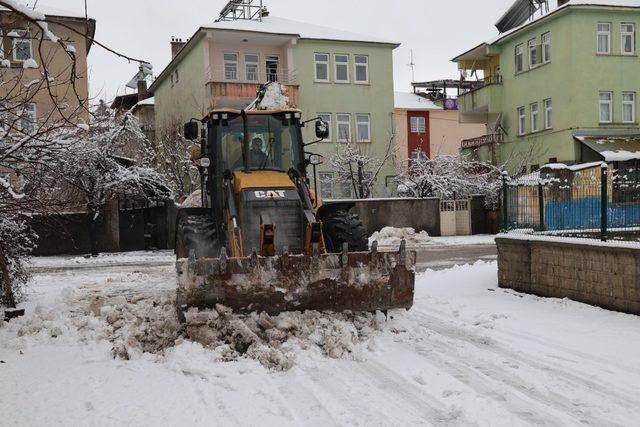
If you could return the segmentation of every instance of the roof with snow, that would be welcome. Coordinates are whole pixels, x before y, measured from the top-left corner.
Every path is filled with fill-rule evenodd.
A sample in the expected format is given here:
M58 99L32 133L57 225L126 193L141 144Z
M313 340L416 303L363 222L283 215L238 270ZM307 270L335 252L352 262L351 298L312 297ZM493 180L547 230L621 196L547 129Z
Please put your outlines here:
M64 9L56 8L45 5L41 3L38 3L34 11L40 12L48 16L65 17L83 19L85 19L85 15L84 11L72 11ZM23 2L15 2L16 4L20 4L28 8L33 10L33 6L31 6ZM5 7L0 6L0 11L8 11L9 9ZM92 17L90 16L87 18L92 19Z
M262 21L250 20L244 20L222 21L204 26L205 29L242 31L297 36L303 39L345 41L399 45L399 43L394 41L373 36L360 34L312 24L287 19L274 16L267 16L262 18Z
M528 27L537 23L555 16L562 11L575 7L599 7L622 8L640 8L640 0L571 0L560 7L551 5L549 12L528 21L516 27L502 33L468 50L452 59L453 62L463 59L474 59L479 54L484 55L484 48L488 45L496 44L502 41ZM462 58L467 56L469 58Z
M426 98L411 92L394 92L394 108L398 109L417 110L442 110L443 108L439 106L432 101Z
M601 156L605 162L637 160L640 160L640 135L630 135L626 136L574 136L578 141Z

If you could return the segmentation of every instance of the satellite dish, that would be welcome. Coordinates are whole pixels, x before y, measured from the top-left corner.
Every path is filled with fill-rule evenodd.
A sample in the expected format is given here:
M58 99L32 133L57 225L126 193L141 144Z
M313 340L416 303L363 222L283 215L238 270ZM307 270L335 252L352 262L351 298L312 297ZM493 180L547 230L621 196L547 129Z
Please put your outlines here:
M126 87L133 89L137 89L139 81L143 80L147 80L151 78L153 74L153 69L151 63L141 63L138 71L134 77L126 84Z

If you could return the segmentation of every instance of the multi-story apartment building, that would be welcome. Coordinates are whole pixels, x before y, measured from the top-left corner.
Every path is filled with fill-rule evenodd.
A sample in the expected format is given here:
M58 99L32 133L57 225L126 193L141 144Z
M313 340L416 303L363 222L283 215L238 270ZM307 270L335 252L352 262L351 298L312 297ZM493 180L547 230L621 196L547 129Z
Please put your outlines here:
M260 19L223 20L201 28L186 42L174 39L172 43L173 59L149 88L155 97L156 131L160 132L196 117L203 117L211 108L226 107L242 108L254 99L260 84L269 81L279 81L287 90L291 104L301 109L305 119L320 117L330 123L330 137L312 147L314 152L325 156L327 162L318 168L321 194L326 198L348 197L352 188L333 179L333 172L328 160L341 142L350 141L357 143L362 152L371 156L384 157L393 136L393 115L394 105L392 51L399 45L389 41L270 16L261 16ZM394 165L390 162L378 177L375 195L384 195L385 177L394 175ZM304 140L311 141L316 138L311 125L303 129Z
M539 16L531 16L522 24L454 58L461 70L484 72L484 79L459 99L460 121L466 123L484 123L487 127L487 136L463 142L463 151L480 159L503 165L512 173L534 170L547 163L562 162L568 164L607 159L606 153L617 149L605 140L623 137L627 142L640 136L637 113L637 99L640 88L640 64L636 36L640 18L640 1L618 0L559 0ZM520 1L510 11L517 11ZM640 153L640 138L636 148ZM510 16L504 15L502 23Z
M0 87L0 125L4 131L26 134L37 132L39 127L53 127L62 120L72 120L79 123L88 123L89 115L85 105L89 97L89 91L87 67L87 56L92 46L96 22L92 19L86 19L84 14L65 11L38 5L37 10L45 14L50 31L62 40L67 48L66 52L59 43L55 43L42 34L41 28L11 11L0 7L0 77L3 83ZM0 176L14 182L19 180L16 171L0 170Z

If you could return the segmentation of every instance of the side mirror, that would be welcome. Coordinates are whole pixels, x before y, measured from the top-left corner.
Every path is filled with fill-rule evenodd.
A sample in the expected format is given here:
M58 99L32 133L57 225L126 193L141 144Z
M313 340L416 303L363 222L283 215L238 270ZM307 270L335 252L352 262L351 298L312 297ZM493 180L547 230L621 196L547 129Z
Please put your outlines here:
M324 159L323 156L316 154L311 154L308 159L309 164L315 166L320 165L324 163Z
M319 139L325 139L329 137L329 124L320 118L315 122L315 129L316 137Z
M184 138L190 140L194 140L198 138L198 123L194 121L190 121L190 122L184 124Z

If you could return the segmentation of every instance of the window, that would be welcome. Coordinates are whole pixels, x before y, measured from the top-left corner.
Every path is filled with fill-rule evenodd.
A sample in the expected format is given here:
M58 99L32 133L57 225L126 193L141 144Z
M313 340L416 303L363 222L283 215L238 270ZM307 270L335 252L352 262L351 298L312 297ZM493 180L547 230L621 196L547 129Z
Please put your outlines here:
M532 103L530 106L531 129L531 133L536 132L539 130L538 125L538 120L539 114L538 107L538 103Z
M314 58L315 68L315 81L324 82L329 82L329 55L324 53L316 53Z
M337 136L338 142L346 142L350 141L351 137L351 123L349 114L336 114L337 130Z
M369 67L369 62L368 64L369 57L365 55L355 55L354 58L355 78L355 82L363 84L369 83L369 73L368 75Z
M329 136L325 139L324 140L325 142L329 142L333 141L332 136L332 130L331 132L332 127L331 114L329 113L318 113L318 117L320 118L328 124Z
M224 76L225 80L238 80L238 53L223 53L224 65Z
M519 107L517 111L518 115L518 135L524 135L525 133L525 126L526 124L525 119L526 121L525 112L525 107Z
M426 121L425 117L418 116L414 116L410 118L410 129L411 133L425 133L426 131Z
M334 59L335 63L335 81L339 83L349 83L349 55L335 55Z
M14 30L10 33L14 35L13 42L13 61L25 61L32 58L32 49L31 32L27 30Z
M320 197L324 199L333 199L333 172L319 172L318 177L319 181L318 186Z
M551 59L551 34L552 33L549 32L542 34L542 62L545 63L549 62Z
M351 191L353 183L351 182L353 181L351 177L346 178L348 179L343 179L335 182L335 190L334 194L336 198L342 199L346 199L351 198Z
M613 99L613 92L600 92L599 97L599 117L600 123L611 123L613 119L612 103Z
M536 39L532 39L528 41L529 59L529 68L533 68L537 66L539 64L538 51L538 46L536 43Z
M544 119L545 129L550 129L553 127L552 114L552 99L546 99L544 102Z
M370 114L356 114L356 124L357 142L371 142L370 127Z
M623 98L623 122L628 123L634 123L636 119L635 118L635 92L623 92L622 96Z
M629 23L621 23L621 53L631 55L635 54L635 24Z
M20 116L19 123L20 131L26 134L31 134L35 132L36 128L36 103L25 103L19 112Z
M522 72L524 69L524 44L520 44L515 47L515 52L516 72Z
M279 65L279 57L275 55L267 55L266 58L265 65L267 77L267 82L274 82L279 80L279 72L280 74Z
M610 37L611 23L597 23L597 54L610 54Z
M248 81L254 81L254 82L259 80L259 56L255 54L244 54L245 68L245 79Z

